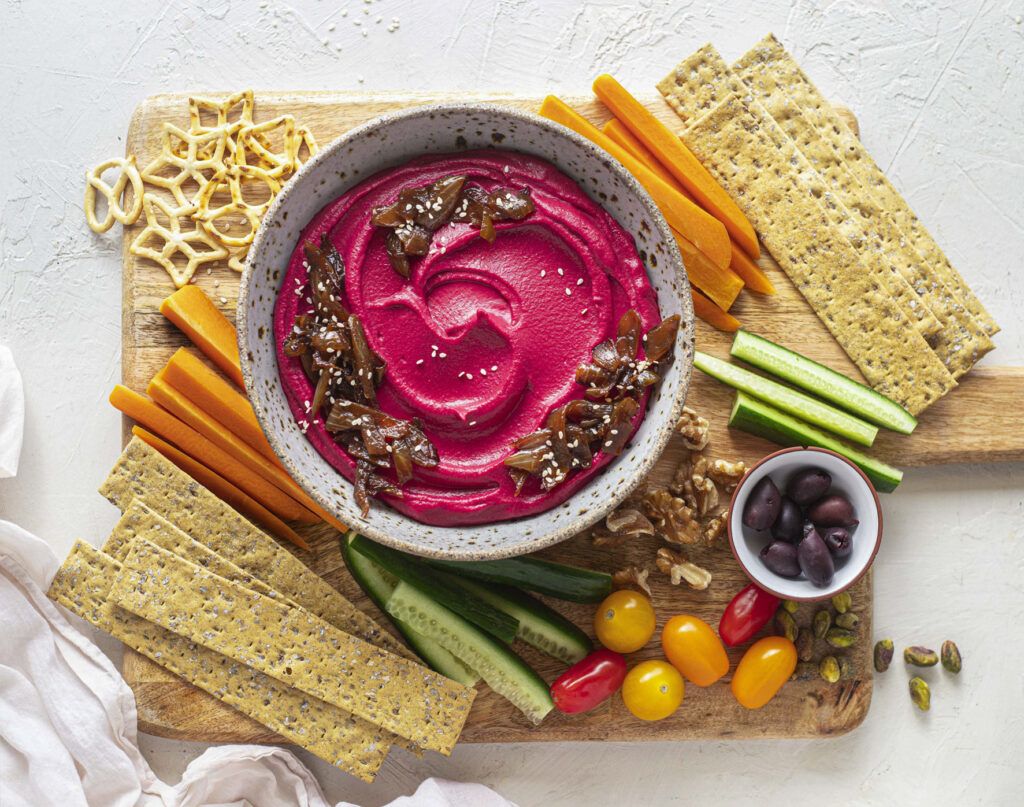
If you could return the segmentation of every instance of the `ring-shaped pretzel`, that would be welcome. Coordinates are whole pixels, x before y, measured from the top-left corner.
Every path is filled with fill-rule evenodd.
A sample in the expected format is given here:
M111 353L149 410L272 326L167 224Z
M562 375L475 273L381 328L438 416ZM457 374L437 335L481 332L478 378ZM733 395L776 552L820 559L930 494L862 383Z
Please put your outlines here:
M138 219L142 211L143 199L143 183L133 155L125 158L113 158L105 161L86 172L87 185L84 206L85 213L89 227L95 232L100 233L108 231L116 220L124 225L134 224ZM97 220L95 207L97 191L107 200L107 212L103 221ZM120 167L120 174L112 187L102 179L102 173L114 167ZM129 182L132 188L132 206L126 211L123 206L122 201Z

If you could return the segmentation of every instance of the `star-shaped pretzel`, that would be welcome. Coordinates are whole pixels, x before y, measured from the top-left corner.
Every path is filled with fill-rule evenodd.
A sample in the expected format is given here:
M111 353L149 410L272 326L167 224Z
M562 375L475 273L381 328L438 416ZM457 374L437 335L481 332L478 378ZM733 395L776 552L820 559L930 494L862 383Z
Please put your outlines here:
M224 127L227 133L226 149L229 157L233 159L236 149L236 136L242 127L253 124L254 94L252 88L231 95L221 100L192 96L188 98L190 124L189 131L194 134L203 134ZM208 127L202 123L202 111L213 112L216 116L216 124ZM228 118L237 107L237 117L232 120ZM199 156L210 156L210 154L201 152ZM181 156L183 149L176 152Z
M164 268L171 276L176 286L180 288L187 284L201 264L228 257L229 251L209 235L200 224L195 223L190 231L182 232L181 219L187 219L196 209L193 204L174 208L157 196L148 193L142 198L147 224L128 248L132 254L152 260ZM189 259L183 269L171 259L177 252ZM164 242L159 249L146 245L150 239ZM158 219L158 211L168 219L168 226L164 226ZM196 245L202 245L208 249L196 249Z
M169 189L180 207L192 204L181 187L190 180L198 184L200 193L209 181L207 174L215 174L225 166L223 158L228 136L226 127L217 127L198 134L187 132L166 121L163 125L162 153L142 171L141 176L148 183ZM160 173L168 168L179 169L171 176L164 176ZM184 148L183 153L177 153L174 141L175 137Z
M98 165L86 173L87 183L84 208L88 224L93 231L100 233L109 230L116 220L124 225L131 225L138 219L142 210L143 190L142 181L133 156L125 158L112 158ZM97 219L95 208L97 191L107 200L107 214L102 222ZM113 186L108 185L101 177L104 172L115 166L122 170ZM126 188L130 181L132 189L132 203L129 209L125 210L122 203Z
M265 122L242 127L238 134L236 151L234 161L238 164L249 164L249 154L253 155L260 165L271 177L279 178L297 169L297 156L303 140L298 136L294 117L290 115L283 115ZM283 130L283 152L274 152L268 135L278 129Z
M192 215L193 220L201 223L209 235L228 247L243 247L251 243L263 215L280 189L280 183L267 171L257 166L229 164L214 176L197 197L197 208ZM242 236L227 235L227 226L220 230L216 225L217 220L237 213L245 217L250 225L247 233ZM269 198L259 204L251 204L245 200L243 185L245 180L263 182L270 191ZM231 200L218 208L211 209L210 204L215 194L226 186Z

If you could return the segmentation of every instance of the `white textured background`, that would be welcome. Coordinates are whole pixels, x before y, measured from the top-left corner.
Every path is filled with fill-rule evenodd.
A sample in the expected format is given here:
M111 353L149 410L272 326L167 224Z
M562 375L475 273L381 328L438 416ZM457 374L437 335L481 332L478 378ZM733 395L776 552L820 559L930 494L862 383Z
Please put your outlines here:
M84 170L120 152L131 111L143 97L157 92L242 89L398 89L583 91L598 72L610 71L631 88L647 89L693 49L710 39L727 58L737 57L769 30L776 32L827 95L855 109L866 143L1004 328L988 364L1024 364L1022 256L1024 252L1024 3L1019 0L863 0L859 2L626 2L342 0L290 2L164 2L4 0L0 21L0 340L12 348L25 376L28 411L21 475L0 483L0 514L43 536L63 555L77 536L98 543L115 522L115 511L94 492L118 452L121 422L105 397L120 375L120 244L116 229L100 237L88 231L81 212ZM378 805L412 789L427 774L483 781L522 805L751 804L1021 804L1024 779L1018 754L1024 742L1024 651L1022 647L1024 466L915 468L895 496L886 498L886 541L876 563L876 623L898 646L956 638L967 661L960 681L933 669L933 711L922 715L909 704L901 661L876 681L874 704L861 729L830 741L460 746L449 760L432 754L422 762L397 751L374 786L363 785L307 756L329 796ZM142 737L142 746L159 775L172 780L205 746ZM1005 429L1024 427L1021 410L1007 411Z

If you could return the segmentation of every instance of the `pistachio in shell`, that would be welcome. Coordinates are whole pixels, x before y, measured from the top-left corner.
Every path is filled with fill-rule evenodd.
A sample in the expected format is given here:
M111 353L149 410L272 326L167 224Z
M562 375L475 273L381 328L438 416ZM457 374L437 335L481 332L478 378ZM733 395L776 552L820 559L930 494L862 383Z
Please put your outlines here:
M922 679L918 677L912 677L909 682L909 691L912 702L922 711L928 711L930 708L930 689L927 683Z
M838 648L844 648L852 646L855 641L855 636L851 631L837 627L833 627L828 630L825 635L825 640L831 647Z
M831 597L831 601L838 614L845 614L852 606L852 598L848 591L844 591Z
M883 639L876 642L874 649L874 666L877 672L885 672L890 666L894 653L894 646L891 639Z
M848 611L844 613L840 613L835 617L834 622L835 625L841 628L852 630L856 628L859 623L859 617L851 611Z
M935 666L939 661L938 655L931 649L921 646L914 646L905 648L903 655L905 663L919 667L928 667Z
M840 677L840 668L838 660L833 656L825 656L819 664L819 674L822 679L830 683L836 683Z
M831 616L827 610L822 609L817 612L813 619L813 633L816 638L824 638L826 634L831 626Z

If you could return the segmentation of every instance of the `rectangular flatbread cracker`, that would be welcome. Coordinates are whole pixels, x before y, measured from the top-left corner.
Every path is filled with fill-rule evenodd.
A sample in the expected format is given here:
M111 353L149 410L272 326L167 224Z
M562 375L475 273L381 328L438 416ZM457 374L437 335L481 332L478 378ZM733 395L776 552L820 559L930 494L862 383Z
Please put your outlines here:
M802 109L821 135L827 138L855 176L867 190L878 207L889 212L898 228L924 259L924 264L983 328L990 337L999 331L999 327L948 259L907 203L856 136L842 120L774 35L770 34L733 65L754 87L760 76L770 73L774 81L793 102Z
M133 437L98 492L124 512L135 499L212 551L334 626L392 652L411 659L416 658L401 642L355 606L290 552L140 439Z
M898 271L884 250L882 241L875 229L872 219L864 217L864 209L851 205L851 197L841 195L823 181L817 184L831 220L858 250L862 263L888 290L902 311L927 339L941 333L940 323L909 277ZM710 109L719 98L734 92L750 104L750 91L711 45L707 44L679 64L657 87L673 108L684 120L691 121ZM788 129L783 121L777 120L825 181L828 179L821 164L805 150L806 141Z
M450 754L459 738L475 697L475 690L441 676L421 664L396 655L342 631L306 611L296 609L213 574L141 538L136 538L110 591L109 599L120 607L169 630L408 739L420 747Z
M339 768L371 783L389 751L393 735L330 704L309 696L243 664L179 636L117 607L108 598L110 585L121 572L121 564L87 544L78 541L51 584L48 596L68 609L180 677Z
M827 200L816 187L821 184L809 162L764 110L732 93L685 129L683 139L697 157L727 191L754 226L766 246L871 385L916 415L957 384L916 328L905 317L880 282L864 269L852 244L831 224L826 209Z

